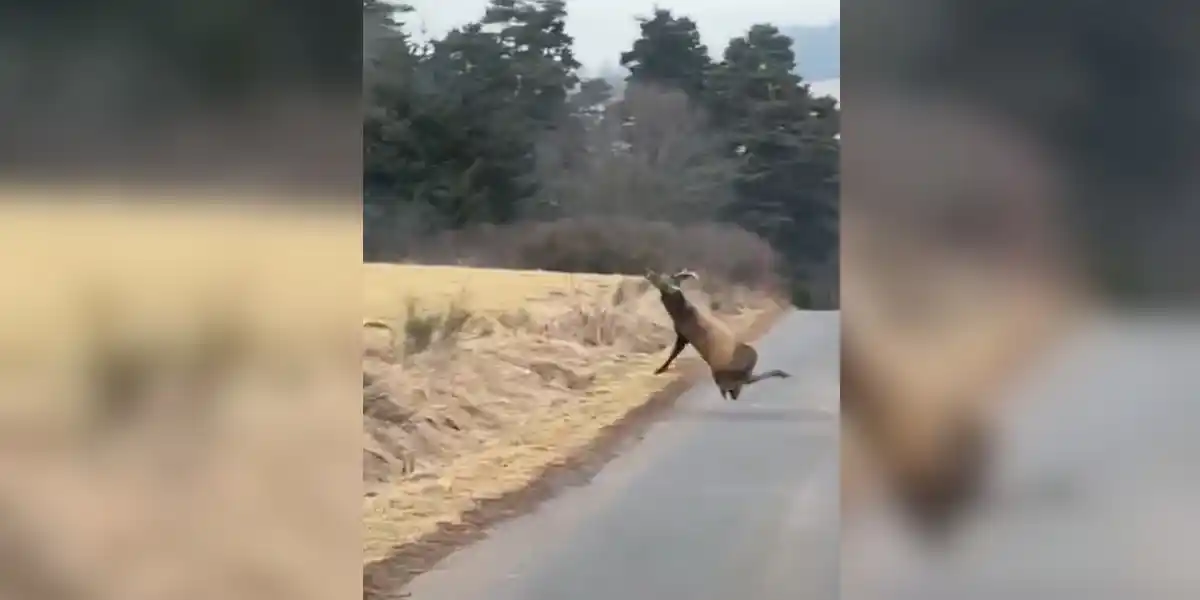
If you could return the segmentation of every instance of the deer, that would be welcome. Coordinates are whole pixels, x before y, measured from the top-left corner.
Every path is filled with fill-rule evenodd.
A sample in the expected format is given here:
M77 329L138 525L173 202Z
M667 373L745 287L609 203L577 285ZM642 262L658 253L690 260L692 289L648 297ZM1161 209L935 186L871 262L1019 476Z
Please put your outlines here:
M698 280L699 276L693 271L684 269L668 276L648 268L644 276L659 292L662 303L673 323L676 338L668 358L654 373L658 375L664 373L689 343L693 346L710 369L713 379L724 399L738 400L744 387L769 378L790 378L791 374L777 369L759 373L754 372L758 359L758 353L750 344L740 341L725 323L707 311L691 302L683 292L681 285L686 280Z

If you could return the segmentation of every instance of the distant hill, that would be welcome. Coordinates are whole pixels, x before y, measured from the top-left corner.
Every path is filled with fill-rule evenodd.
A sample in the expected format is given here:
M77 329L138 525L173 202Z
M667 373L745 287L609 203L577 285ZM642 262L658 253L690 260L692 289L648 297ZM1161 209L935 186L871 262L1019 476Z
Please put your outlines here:
M798 62L797 72L807 81L814 82L835 79L840 79L840 21L835 21L827 25L817 26L785 26L779 27L782 33L792 38L794 42L793 48Z

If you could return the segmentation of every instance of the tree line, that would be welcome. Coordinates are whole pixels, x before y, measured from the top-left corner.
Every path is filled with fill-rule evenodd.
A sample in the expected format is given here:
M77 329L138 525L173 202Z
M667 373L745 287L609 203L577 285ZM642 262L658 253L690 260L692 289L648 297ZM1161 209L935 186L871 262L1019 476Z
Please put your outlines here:
M756 236L781 258L773 268L792 282L799 303L814 303L814 295L835 299L839 178L839 105L833 97L815 97L797 72L792 40L771 24L758 24L728 42L718 60L710 55L693 20L662 8L639 20L641 35L618 58L629 74L619 94L607 80L583 76L566 27L568 9L564 0L492 0L480 18L432 40L416 41L404 28L414 9L405 5L363 0L364 170L364 255L367 260L403 260L424 240L445 232L494 231L534 224L544 233L560 222L570 231L528 253L526 260L552 262L563 244L606 245L596 252L614 254L614 261L585 265L592 270L620 271L636 268L662 239L667 223L696 246L671 255L677 263L698 252L713 256L737 250L736 235ZM525 265L544 268L584 268L556 263Z

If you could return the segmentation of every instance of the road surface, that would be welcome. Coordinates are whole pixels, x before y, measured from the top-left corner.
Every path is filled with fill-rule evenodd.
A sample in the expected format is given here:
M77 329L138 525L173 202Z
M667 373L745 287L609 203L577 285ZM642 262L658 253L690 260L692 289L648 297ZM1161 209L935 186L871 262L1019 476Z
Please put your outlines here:
M1059 357L1023 384L1002 424L1004 435L992 500L962 531L951 551L934 554L913 545L911 537L899 535L893 515L880 515L843 540L843 599L854 600L1009 600L1021 598L1067 600L1200 598L1200 329L1195 322L1162 317L1103 322L1067 343Z
M737 598L760 600L835 600L838 596L839 531L837 498L838 312L793 312L782 319L759 343L761 369L783 368L794 374L790 380L771 379L747 388L739 401L723 401L712 383L705 380L688 392L642 439L608 464L588 485L567 490L532 513L497 526L489 537L452 555L402 589L413 600L726 600Z

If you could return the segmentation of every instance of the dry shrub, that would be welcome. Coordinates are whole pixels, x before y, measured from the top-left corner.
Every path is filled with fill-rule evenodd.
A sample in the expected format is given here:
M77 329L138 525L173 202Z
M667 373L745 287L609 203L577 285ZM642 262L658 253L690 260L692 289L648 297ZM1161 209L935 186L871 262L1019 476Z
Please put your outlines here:
M699 272L718 285L733 284L771 292L784 289L780 257L764 239L741 228L719 223L702 223L686 225L621 217L590 216L549 221L530 221L507 226L486 225L415 240L393 258L427 264L454 264L484 267L542 270L579 273L640 274L646 267L665 270L687 267Z
M364 322L364 327L383 331L380 335L368 337L363 346L364 357L387 361L392 361L424 352L435 346L452 344L457 336L465 330L474 317L463 299L457 299L441 310L424 310L419 298L412 296L405 298L405 315L390 322L377 320Z
M407 317L404 323L404 355L409 356L425 351L436 343L448 343L461 333L473 315L462 302L454 302L443 312L422 312L417 298L409 297L406 304Z

